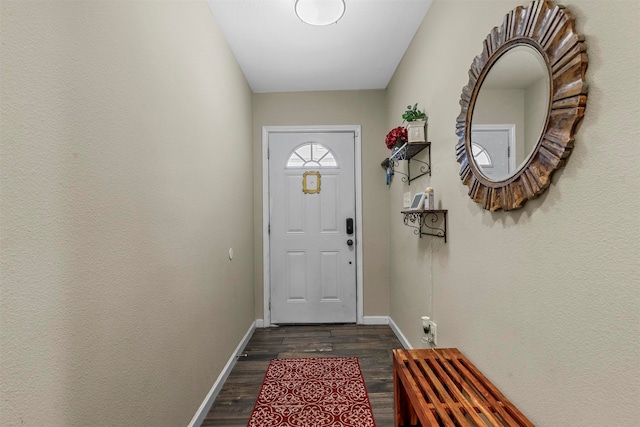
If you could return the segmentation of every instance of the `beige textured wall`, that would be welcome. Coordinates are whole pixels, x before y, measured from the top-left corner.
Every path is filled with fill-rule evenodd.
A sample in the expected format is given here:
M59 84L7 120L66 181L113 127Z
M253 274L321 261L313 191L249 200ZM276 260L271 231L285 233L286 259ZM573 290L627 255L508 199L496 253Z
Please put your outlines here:
M388 260L388 242L387 231L389 220L387 208L388 189L385 183L385 172L379 164L388 153L383 141L386 134L386 92L382 90L366 90L362 91L343 91L254 94L254 160L254 200L255 282L256 317L261 318L263 314L262 209L262 126L307 125L362 125L362 146L363 240L359 247L363 252L364 315L389 315Z
M242 160L251 160L251 93L204 2L176 1L154 2L44 2L1 1L1 51L0 232L1 236L0 419L1 426L170 426L187 425L254 318L253 284L252 171ZM227 255L229 246L236 251L232 262Z
M415 346L420 346L419 317L429 308L429 296L433 294L433 316L438 325L439 345L458 347L538 426L639 426L640 364L639 201L638 140L640 50L638 44L639 3L634 1L563 1L576 18L578 31L586 36L589 59L587 77L590 87L586 115L576 138L575 149L566 166L556 174L547 192L518 211L490 213L471 201L458 176L459 166L455 159L455 126L461 90L468 80L467 71L475 55L481 52L483 38L520 1L465 1L435 0L388 88L388 124L393 127L406 104L419 102L429 115L429 132L432 143L433 176L416 182L416 189L431 185L443 208L449 209L449 240L445 245L441 240L412 237L395 216L401 205L402 183L396 179L391 190L391 316Z

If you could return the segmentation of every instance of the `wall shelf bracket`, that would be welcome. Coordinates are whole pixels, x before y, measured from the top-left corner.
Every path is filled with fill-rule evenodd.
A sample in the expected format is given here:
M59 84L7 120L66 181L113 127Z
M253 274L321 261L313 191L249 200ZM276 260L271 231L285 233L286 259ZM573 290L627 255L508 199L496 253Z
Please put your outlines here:
M447 210L410 210L408 211L402 211L404 218L404 224L414 229L414 234L418 235L420 238L424 235L443 238L446 244L447 238Z
M431 176L431 170L430 163L431 161L430 142L424 143L406 143L398 150L393 153L389 158L384 160L380 165L384 168L389 168L391 176L397 173L403 176L401 180L409 185L412 181L425 175ZM407 160L407 173L400 172L396 170L401 160ZM419 160L414 158L418 153L422 152L426 147L427 151L427 155L428 161ZM417 175L412 176L411 169L411 161L418 162L419 166L417 171Z

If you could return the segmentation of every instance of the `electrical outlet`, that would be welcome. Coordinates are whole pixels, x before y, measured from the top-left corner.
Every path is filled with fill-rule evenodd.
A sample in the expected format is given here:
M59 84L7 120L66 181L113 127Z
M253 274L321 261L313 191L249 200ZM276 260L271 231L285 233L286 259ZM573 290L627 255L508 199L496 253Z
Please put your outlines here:
M409 208L411 205L411 200L412 200L411 196L411 192L405 192L403 196L403 204L404 208Z
M422 327L424 334L422 338L422 342L429 344L434 346L437 345L437 326L435 322L431 320L429 316L421 316L422 323Z
M435 322L431 321L429 322L430 328L430 332L429 330L428 338L429 342L433 344L434 346L437 345L437 326Z

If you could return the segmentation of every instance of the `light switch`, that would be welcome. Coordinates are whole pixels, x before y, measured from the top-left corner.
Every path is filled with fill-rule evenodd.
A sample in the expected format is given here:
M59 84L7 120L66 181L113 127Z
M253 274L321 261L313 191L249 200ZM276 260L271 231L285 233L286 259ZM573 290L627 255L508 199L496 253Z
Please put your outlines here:
M409 208L411 205L411 192L406 192L404 193L403 202L403 207L405 208Z

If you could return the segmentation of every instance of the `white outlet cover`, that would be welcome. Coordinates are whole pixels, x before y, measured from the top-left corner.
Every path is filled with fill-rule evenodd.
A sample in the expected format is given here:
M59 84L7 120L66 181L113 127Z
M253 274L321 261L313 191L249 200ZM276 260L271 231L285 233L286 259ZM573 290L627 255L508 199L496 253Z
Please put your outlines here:
M432 341L433 345L437 345L437 326L435 322L431 321L430 322L431 329Z
M411 205L411 200L412 200L411 196L411 192L405 192L403 196L403 207L405 208L409 208Z

